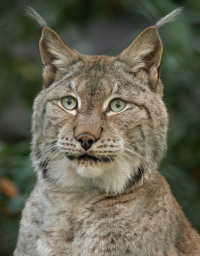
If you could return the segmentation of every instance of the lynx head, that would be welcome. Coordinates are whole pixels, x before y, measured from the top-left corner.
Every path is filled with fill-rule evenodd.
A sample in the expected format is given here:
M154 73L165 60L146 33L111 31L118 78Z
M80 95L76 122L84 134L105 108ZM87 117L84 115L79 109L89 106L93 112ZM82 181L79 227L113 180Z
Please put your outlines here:
M43 28L40 44L40 50L43 66L43 77L44 85L43 89L36 99L34 104L33 127L32 158L40 180L57 184L61 187L67 187L73 189L94 187L109 193L121 193L129 187L143 178L148 178L149 172L154 170L161 159L166 148L166 136L168 120L166 109L162 99L163 87L160 78L160 72L162 49L162 45L156 25L145 30L134 40L132 44L117 57L97 56L89 56L83 55L67 47L56 33L48 27Z

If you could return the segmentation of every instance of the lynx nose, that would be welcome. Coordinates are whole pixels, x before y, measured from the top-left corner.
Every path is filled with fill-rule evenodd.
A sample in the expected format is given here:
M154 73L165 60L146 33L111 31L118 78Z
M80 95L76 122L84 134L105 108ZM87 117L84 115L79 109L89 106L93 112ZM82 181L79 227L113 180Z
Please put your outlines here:
M81 144L82 148L83 148L87 151L92 145L96 140L96 138L92 135L88 133L84 133L79 135L76 137L77 140L81 142Z

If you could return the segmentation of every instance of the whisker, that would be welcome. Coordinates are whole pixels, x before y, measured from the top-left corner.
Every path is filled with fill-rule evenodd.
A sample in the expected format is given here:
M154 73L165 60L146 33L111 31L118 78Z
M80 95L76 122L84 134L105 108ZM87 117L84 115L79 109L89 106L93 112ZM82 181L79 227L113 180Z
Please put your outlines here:
M123 151L123 155L128 158L134 167L134 168L137 167L135 163L134 163L132 158L131 160L131 158L127 153L126 155Z

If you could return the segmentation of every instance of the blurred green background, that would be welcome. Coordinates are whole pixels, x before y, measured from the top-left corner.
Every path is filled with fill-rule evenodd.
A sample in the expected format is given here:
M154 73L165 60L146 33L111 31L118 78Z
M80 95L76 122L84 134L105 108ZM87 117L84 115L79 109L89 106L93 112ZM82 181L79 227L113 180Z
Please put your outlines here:
M146 28L154 24L161 17L167 14L177 7L185 6L184 11L175 22L167 24L159 30L164 47L161 76L165 86L164 99L168 109L170 120L168 138L168 148L167 155L160 165L160 170L167 179L175 196L192 225L200 232L200 0L194 0L150 0L42 0L36 1L20 0L1 0L0 5L0 256L12 255L16 242L19 225L20 214L26 200L35 183L35 177L29 157L30 151L30 136L32 104L35 97L42 87L41 70L41 64L38 46L41 30L37 23L24 15L23 11L26 5L32 6L44 17L48 25L57 32L69 47L74 48L84 54L98 54L117 55L126 47Z

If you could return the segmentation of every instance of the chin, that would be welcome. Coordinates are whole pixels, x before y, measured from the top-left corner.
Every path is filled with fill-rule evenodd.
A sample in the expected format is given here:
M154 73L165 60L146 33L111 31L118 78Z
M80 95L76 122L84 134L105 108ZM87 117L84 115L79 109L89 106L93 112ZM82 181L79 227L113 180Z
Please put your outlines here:
M104 172L104 170L103 166L98 166L98 164L93 164L95 165L86 163L84 164L79 164L77 167L77 173L83 177L88 178L94 178L102 176Z
M94 156L92 156L88 154L82 154L84 155L76 156L77 157L72 156L68 156L71 162L71 164L78 174L82 177L88 179L96 178L101 176L113 165L112 163L112 159L107 157L98 158Z

